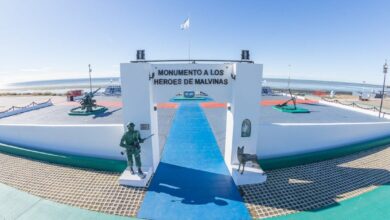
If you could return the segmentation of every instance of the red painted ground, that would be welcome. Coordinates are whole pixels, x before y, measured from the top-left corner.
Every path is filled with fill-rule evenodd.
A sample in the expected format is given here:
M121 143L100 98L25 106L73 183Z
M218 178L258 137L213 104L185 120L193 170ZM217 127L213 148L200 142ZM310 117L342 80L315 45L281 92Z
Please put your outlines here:
M97 105L101 105L107 107L119 108L123 107L123 105L121 101L99 101L98 100ZM80 103L78 102L62 102L60 103L54 103L57 105L73 106L77 107L75 106L80 106Z
M178 106L178 104L176 103L159 103L158 105L157 103L157 108L160 109L175 108L179 107Z
M99 101L98 100L97 105L101 105L106 107L119 108L123 107L123 103L120 101ZM179 104L175 103L159 103L158 105L157 103L157 108L161 109L172 108L177 108ZM58 103L54 103L57 105L74 106L76 106L75 107L80 105L79 102L62 102Z
M287 100L264 100L262 101L261 102L261 106L272 106L280 104L282 104ZM318 102L319 101L309 100L303 100L297 99L296 102L296 104L317 104ZM289 102L289 104L292 104L292 102Z
M200 102L200 106L203 108L227 108L227 103L210 102L202 102L201 104Z
M227 108L227 103L213 102L201 102L200 105L203 108ZM119 108L123 107L123 105L121 101L98 101L97 104L103 106L115 108ZM284 100L264 100L260 102L261 106L272 106L284 103L286 101ZM161 103L157 104L157 108L160 109L173 109L177 108L179 104L167 102L168 103ZM297 105L298 104L317 104L318 102L319 101L309 100L296 100ZM79 102L63 102L59 103L54 103L57 105L76 106L80 106Z
M200 104L202 108L227 108L227 103L211 102L204 102ZM261 106L272 106L284 103L287 100L264 100L260 102ZM296 103L299 104L314 104L318 103L318 101L310 100L296 100Z

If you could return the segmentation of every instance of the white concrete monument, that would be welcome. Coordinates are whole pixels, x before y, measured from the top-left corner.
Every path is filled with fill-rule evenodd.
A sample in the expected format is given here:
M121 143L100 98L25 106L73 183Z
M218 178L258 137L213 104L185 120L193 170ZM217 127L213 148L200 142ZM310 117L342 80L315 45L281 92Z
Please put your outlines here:
M234 61L212 64L185 63L173 64L158 64L152 61L139 60L131 63L122 63L120 66L122 91L124 123L133 122L137 125L142 137L154 134L151 139L142 144L141 160L145 171L150 171L145 179L130 178L127 174L123 174L120 184L139 186L145 186L151 173L156 170L160 160L159 139L156 107L158 103L168 102L180 92L187 91L201 91L207 93L209 97L218 102L227 103L226 138L224 157L225 162L234 180L237 185L259 183L266 181L266 176L260 168L248 164L243 175L236 172L238 164L237 151L237 146L245 146L245 153L256 154L258 137L259 115L261 96L262 65L253 63L248 60Z

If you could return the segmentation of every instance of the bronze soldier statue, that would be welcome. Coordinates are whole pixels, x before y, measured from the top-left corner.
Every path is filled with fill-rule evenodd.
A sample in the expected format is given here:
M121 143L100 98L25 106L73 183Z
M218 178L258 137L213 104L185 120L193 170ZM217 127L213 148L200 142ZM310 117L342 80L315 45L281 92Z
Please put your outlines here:
M120 146L126 149L126 150L128 165L130 168L130 173L134 175L135 173L133 169L133 154L134 156L136 165L138 169L138 174L143 176L144 175L141 169L141 160L140 155L141 151L140 147L140 143L143 143L145 139L142 139L140 135L139 131L134 129L135 125L135 124L131 122L127 125L128 131L124 133L124 134L121 139Z

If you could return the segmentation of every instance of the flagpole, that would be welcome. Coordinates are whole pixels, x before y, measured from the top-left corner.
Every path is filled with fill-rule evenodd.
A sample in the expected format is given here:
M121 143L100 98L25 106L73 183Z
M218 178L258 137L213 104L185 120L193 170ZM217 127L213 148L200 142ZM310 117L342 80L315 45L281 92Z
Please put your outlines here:
M190 63L191 61L190 62L191 59L191 44L190 31L188 31L188 58Z
M91 70L91 65L89 64L88 66L89 70L89 75L90 87L90 91L92 94L92 87L91 76L92 68Z
M288 65L289 69L289 72L288 75L289 73L288 78L288 89L290 89L290 85L291 73L291 64Z
M189 29L188 32L188 62L192 62L190 61L191 59L191 37Z
M190 27L190 17L188 16L186 20L180 25L180 28L184 31L188 31L188 60L190 64L191 62L191 40L190 29L189 31Z
M192 62L190 61L191 59L191 39L190 30L190 26L188 29L188 54L189 62ZM188 16L188 20L190 21L190 16Z

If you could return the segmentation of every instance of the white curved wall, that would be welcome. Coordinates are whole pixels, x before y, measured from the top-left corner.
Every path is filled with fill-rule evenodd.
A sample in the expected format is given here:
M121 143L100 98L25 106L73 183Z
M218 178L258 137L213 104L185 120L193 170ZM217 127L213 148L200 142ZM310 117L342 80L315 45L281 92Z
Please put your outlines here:
M119 145L124 129L122 124L100 125L30 125L2 124L0 127L0 142L11 144L18 146L26 147L39 150L77 155L111 159L116 159L127 160L120 153L123 149Z
M259 139L257 149L257 154L259 158L272 158L317 151L322 150L329 149L347 144L349 144L380 137L387 135L390 135L390 122L367 122L363 123L283 123L261 124L259 126Z
M127 160L119 153L124 149L119 146L120 139L124 131L123 125L119 124L105 125L8 125L4 124L0 126L0 142L7 143L39 150L101 158ZM276 123L272 124L261 124L259 127L259 137L257 149L257 155L261 158L272 158L333 148L343 145L379 137L386 135L390 135L390 122L370 122L366 123L355 123L291 124Z

